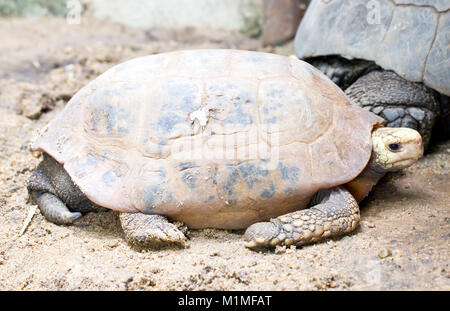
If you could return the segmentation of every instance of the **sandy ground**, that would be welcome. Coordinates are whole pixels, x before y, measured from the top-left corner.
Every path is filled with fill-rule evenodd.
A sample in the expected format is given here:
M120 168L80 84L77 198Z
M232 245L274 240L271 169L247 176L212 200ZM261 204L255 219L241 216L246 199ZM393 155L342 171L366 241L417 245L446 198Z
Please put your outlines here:
M189 248L154 251L138 251L130 248L124 240L116 212L108 212L86 215L73 226L58 226L46 221L38 210L27 230L21 237L19 233L32 206L28 201L26 181L40 160L30 154L28 146L37 131L56 115L79 88L113 65L132 57L177 49L213 47L263 50L287 55L292 53L292 43L276 48L262 48L259 42L240 35L221 32L197 32L139 31L115 25L84 20L81 25L66 25L64 20L55 19L15 20L0 20L0 138L0 290L235 290L280 290L375 289L392 290L415 289L450 290L449 246L450 230L450 141L437 145L420 161L408 169L385 177L362 205L362 223L352 235L300 248L258 253L248 250L243 246L242 233L211 229L190 231Z

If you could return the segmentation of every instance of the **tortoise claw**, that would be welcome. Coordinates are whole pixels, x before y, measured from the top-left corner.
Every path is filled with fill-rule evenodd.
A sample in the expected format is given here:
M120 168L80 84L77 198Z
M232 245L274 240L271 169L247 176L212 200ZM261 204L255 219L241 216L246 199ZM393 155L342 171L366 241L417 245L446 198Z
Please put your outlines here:
M120 213L120 220L126 239L131 245L139 247L157 249L171 246L186 247L186 236L177 227L177 226L169 222L165 217L158 215L148 215L140 213Z
M260 222L254 224L247 228L245 233L244 238L247 242L244 246L251 249L261 248L265 248L277 245L270 243L275 240L279 234L280 228L272 222Z

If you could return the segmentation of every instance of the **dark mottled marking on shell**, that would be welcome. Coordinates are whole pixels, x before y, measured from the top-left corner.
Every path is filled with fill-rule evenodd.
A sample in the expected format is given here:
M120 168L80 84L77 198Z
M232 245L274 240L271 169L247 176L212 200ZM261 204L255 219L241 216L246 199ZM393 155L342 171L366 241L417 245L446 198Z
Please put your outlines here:
M209 178L214 181L216 180L216 174L214 169L211 169Z
M243 111L242 107L238 107L237 109L229 113L227 117L224 120L225 123L232 124L236 124L245 125L243 126L249 125L253 123L253 119L251 115Z
M107 161L107 159L108 161L110 157L110 153L108 152L103 152L101 156L99 156L99 160L103 162Z
M110 187L115 183L116 179L117 179L115 174L111 171L107 171L102 175L101 180L103 183L109 187Z
M157 127L158 131L164 133L171 132L176 125L186 120L180 117L180 116L176 114L171 112L167 112L167 113L158 118Z
M164 167L159 167L159 173L161 180L164 180L167 176L166 169L165 171Z
M284 193L288 194L289 195L293 193L294 191L294 189L290 187L284 189Z
M145 212L148 213L152 211L154 207L155 206L160 204L165 201L164 200L164 196L165 192L163 188L158 185L154 185L144 189L144 203L146 208Z
M289 167L284 165L280 162L278 165L278 166L280 170L282 179L289 182L290 183L294 184L298 182L299 180L299 169L296 167Z
M260 181L260 177L266 177L268 174L268 170L258 168L254 165L249 163L243 163L245 164L240 164L238 167L241 174L243 180L245 181L249 188L252 188L255 183Z
M282 98L286 98L286 90L282 89L283 85L278 83L272 83L270 89L266 90L265 89L266 95L268 99L263 108L263 113L268 116L271 112L275 111L283 107L283 105Z
M204 203L208 203L214 200L215 198L215 196L214 195L210 195L208 198L208 199L205 200Z
M167 145L167 141L165 140L161 140L158 144L158 154L160 154L160 156L163 152L163 150L162 150L165 145Z
M185 172L182 177L183 182L191 189L195 189L196 187L196 177L190 173L189 172Z
M196 97L199 92L198 85L183 81L177 81L163 86L163 90L165 90L169 96L178 99L182 99L183 103L179 108L184 112L189 112L194 111L199 108L200 103L195 101ZM169 104L169 109L174 109L175 108L173 104Z
M235 199L230 199L226 202L228 202L228 205L236 205L237 204L237 200Z
M234 124L247 125L253 124L253 117L242 108L247 103L253 103L252 96L248 93L242 90L239 95L233 99L232 99L235 109L229 112L228 116L224 120L225 123L230 123Z
M185 169L193 168L199 166L194 162L184 162L180 163L178 167L179 167L180 171L187 170Z
M284 97L284 96L286 92L284 89L279 89L273 88L275 89L271 89L270 92L271 97L276 98L280 98ZM273 106L274 109L276 109L276 106ZM277 106L280 107L280 105Z
M106 89L94 95L92 101L96 103L95 105L100 108L91 112L89 123L91 131L97 131L106 128L107 134L112 134L114 131L123 134L129 133L127 126L136 122L135 117L129 113L123 108L119 108L109 103L110 101L125 95L120 90Z
M97 157L94 156L90 154L88 154L86 160L87 161L79 162L78 161L78 166L83 167L84 171L85 170L95 169L96 168L98 164L97 163Z
M274 195L275 191L275 186L273 182L270 183L270 188L268 189L263 190L261 194L261 197L266 198L270 198Z
M228 195L233 195L233 187L236 182L238 178L238 173L236 168L232 165L227 164L227 167L230 172L228 179L224 187L224 189Z
M276 124L277 122L277 117L274 116L270 118L265 118L264 121L266 123Z

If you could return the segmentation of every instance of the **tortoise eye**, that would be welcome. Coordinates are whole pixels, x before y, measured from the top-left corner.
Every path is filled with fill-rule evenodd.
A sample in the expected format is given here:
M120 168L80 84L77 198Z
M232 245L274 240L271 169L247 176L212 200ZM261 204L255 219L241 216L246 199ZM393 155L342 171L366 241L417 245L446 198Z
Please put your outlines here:
M388 145L388 146L391 151L399 151L400 149L400 145L396 143L392 143Z

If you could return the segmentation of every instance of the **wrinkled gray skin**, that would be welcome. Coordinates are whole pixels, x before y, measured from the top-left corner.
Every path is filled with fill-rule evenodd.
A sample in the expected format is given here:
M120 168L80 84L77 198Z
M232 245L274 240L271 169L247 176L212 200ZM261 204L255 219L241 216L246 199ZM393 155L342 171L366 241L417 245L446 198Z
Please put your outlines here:
M102 210L103 208L91 202L72 181L70 177L61 165L51 157L44 153L43 160L34 171L28 182L28 189L32 200L36 202L40 207L41 211L48 220L57 224L70 224L87 212L96 212Z
M295 50L296 56L309 62L323 72L342 88L353 101L386 119L389 127L398 127L405 126L418 130L423 137L425 150L429 144L433 128L433 139L448 139L450 135L450 75L450 68L448 32L450 25L450 2L446 0L381 0L370 2L366 0L340 0L332 1L312 0L298 29L295 40Z

